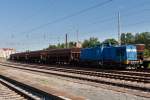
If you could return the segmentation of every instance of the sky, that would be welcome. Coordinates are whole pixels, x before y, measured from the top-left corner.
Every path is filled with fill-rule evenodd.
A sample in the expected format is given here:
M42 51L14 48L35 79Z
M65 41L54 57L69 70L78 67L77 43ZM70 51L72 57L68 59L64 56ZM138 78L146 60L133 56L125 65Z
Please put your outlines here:
M68 33L68 41L78 41L76 40L82 41L91 37L97 37L101 41L102 41L108 38L113 38L117 39L117 33L118 12L120 12L120 17L121 33L126 32L131 32L134 34L140 32L150 31L150 0L0 0L0 48L14 48L18 51L35 50L46 48L50 44L65 43L65 34ZM77 31L78 33L78 39L77 36Z

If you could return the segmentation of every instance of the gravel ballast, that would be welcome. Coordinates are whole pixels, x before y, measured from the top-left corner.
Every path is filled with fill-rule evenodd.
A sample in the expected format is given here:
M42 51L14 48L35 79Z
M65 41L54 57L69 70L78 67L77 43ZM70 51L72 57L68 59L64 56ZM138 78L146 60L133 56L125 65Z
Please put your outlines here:
M149 100L150 98L148 98L137 96L132 94L119 92L108 89L104 86L103 85L99 86L98 86L99 84L95 86L88 84L84 84L84 82L75 81L74 79L66 78L61 77L52 75L40 74L36 72L25 71L17 69L5 67L0 66L0 74L7 75L7 76L17 78L21 80L22 79L29 82L30 81L32 81L32 83L37 83L54 89L59 91L63 91L71 94L83 97L89 100ZM105 88L102 88L103 87Z

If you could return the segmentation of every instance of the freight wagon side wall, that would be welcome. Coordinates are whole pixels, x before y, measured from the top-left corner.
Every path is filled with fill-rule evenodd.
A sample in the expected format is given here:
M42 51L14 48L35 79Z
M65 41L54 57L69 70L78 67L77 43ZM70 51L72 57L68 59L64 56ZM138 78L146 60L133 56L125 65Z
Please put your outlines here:
M49 52L48 53L48 62L51 63L60 63L58 62L64 63L64 62L68 63L70 61L71 57L71 49L57 49L53 50Z
M144 60L144 54L145 44L137 44L135 45L137 49L137 56L139 60Z

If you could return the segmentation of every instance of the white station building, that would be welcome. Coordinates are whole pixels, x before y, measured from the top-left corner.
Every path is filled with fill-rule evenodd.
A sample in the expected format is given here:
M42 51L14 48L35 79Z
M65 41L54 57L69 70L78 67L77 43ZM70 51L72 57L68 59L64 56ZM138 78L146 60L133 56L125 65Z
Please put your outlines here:
M0 48L0 58L4 59L8 59L10 56L10 54L16 53L16 50L12 48Z

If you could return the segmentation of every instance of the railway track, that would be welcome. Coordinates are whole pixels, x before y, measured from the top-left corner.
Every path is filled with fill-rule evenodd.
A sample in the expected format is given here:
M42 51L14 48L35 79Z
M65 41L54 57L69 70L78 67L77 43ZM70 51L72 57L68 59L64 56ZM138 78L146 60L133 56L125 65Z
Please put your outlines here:
M60 100L64 100L58 97L52 97L52 95L47 94L40 90L36 89L32 87L16 81L7 77L0 75L0 100L50 100L56 98L54 99Z
M0 80L0 100L9 100L7 99L12 100L16 100L14 99L21 100L28 100L26 98L20 95L14 91L3 84L1 78Z
M64 72L71 73L80 74L93 76L98 77L102 77L111 78L123 80L131 81L135 82L133 81L137 82L150 83L150 73L148 72L140 72L142 71L139 72L131 70L133 71L131 71L127 70L129 71L115 70L101 70L93 71L89 71L89 69L87 70L71 69L70 67L70 69L63 67L65 68L52 67L48 66L32 65L27 64L11 63L7 63L5 64L10 64L18 66L29 67L41 69L51 70L55 71Z
M32 94L26 91L20 87L15 84L12 84L10 81L9 79L9 81L4 79L1 75L0 77L0 99L3 100L8 100L6 99L13 100L29 100L27 99L32 100L40 100L40 98L39 97Z
M88 72L86 71L91 72L95 72L100 73L98 72L111 73L121 74L128 75L141 76L146 77L150 77L150 70L146 70L138 69L140 70L135 69L137 70L133 69L119 70L112 70L108 69L110 70L97 68L92 68L78 67L74 67L62 66L58 66L54 65L53 67L51 66L42 65L32 64L18 63L8 62L5 64L8 64L21 65L25 67L28 66L38 68L47 69L51 68L50 69L63 70L61 69L65 70L64 69L68 71L71 70L85 71ZM57 66L57 69L56 68Z
M150 77L149 79L150 73L139 72L129 71L116 71L112 70L110 71L106 70L96 71L91 71L72 69L61 68L45 66L33 65L26 64L10 63L0 63L0 64L4 66L18 68L33 71L40 72L48 74L52 74L62 76L74 78L82 80L84 80L98 83L109 84L122 87L130 88L138 90L146 91L149 92L150 90Z

